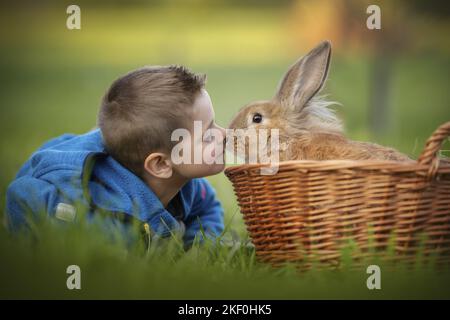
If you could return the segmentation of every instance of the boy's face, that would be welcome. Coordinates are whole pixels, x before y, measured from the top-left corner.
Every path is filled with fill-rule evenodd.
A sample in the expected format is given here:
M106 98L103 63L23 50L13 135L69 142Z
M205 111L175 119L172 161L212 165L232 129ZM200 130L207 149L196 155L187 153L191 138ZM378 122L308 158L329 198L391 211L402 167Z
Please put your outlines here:
M191 119L187 121L187 128L190 132L191 156L184 159L191 159L190 163L173 164L173 168L175 172L184 177L189 179L217 174L223 170L225 166L224 149L224 140L226 136L225 129L217 125L214 120L215 115L210 97L207 91L202 89L195 101L193 106ZM174 153L172 150L172 162L174 162ZM176 152L175 156L179 155L180 152ZM180 154L184 154L184 150Z

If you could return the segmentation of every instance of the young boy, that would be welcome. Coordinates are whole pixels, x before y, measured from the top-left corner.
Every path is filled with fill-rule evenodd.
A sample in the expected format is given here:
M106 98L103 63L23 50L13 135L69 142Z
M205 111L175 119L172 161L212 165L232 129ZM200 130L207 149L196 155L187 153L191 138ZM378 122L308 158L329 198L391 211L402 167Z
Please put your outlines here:
M223 210L215 195L215 191L204 177L219 173L224 169L223 148L225 141L225 130L214 123L214 112L209 95L204 88L205 76L195 74L180 66L156 66L141 68L122 76L113 83L103 98L98 117L99 128L82 135L63 135L47 142L30 157L7 190L7 221L10 229L15 230L27 225L27 215L35 216L44 211L48 216L65 221L73 221L77 215L75 203L85 204L89 209L88 218L100 211L113 215L116 223L126 223L137 218L152 236L167 237L174 233L182 234L185 245L189 246L196 236L201 237L201 227L208 236L218 236L223 230ZM171 150L177 142L170 138L173 132L181 128L189 130L192 151L197 152L208 146L213 150L210 156L215 160L212 164L200 163L181 163L172 159ZM222 134L220 139L205 139L203 135L209 129ZM202 129L200 138L194 134L194 121L201 121Z

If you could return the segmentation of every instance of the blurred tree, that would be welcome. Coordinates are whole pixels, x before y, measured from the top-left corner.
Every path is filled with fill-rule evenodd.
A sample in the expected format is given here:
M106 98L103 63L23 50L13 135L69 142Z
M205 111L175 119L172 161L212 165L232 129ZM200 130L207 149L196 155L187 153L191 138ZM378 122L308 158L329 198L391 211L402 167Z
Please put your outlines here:
M407 8L401 1L396 2L384 0L377 2L381 9L381 30L368 30L365 24L359 34L361 41L370 41L367 45L370 50L371 61L370 72L370 84L368 120L371 132L377 136L387 132L391 126L390 104L390 89L392 86L392 81L394 60L403 52L406 51L413 41L412 22L411 17ZM346 1L348 10L346 11L348 19L354 22L358 15L355 11L358 7L355 1ZM366 1L364 9L368 7L370 1ZM364 10L367 19L368 15Z
M416 32L425 16L431 17L432 21L439 19L448 20L449 7L446 2L437 0L427 1L415 0L411 1L401 0L394 1L382 0L373 1L369 0L298 0L293 7L289 27L294 33L294 47L300 46L303 50L306 46L311 47L323 39L330 39L338 50L347 51L348 53L363 52L369 56L371 62L370 71L370 91L368 119L370 129L373 134L380 135L388 131L390 126L389 90L392 86L392 77L394 61L399 55L415 46ZM369 16L366 12L367 7L372 4L377 4L381 9L381 30L369 30L366 25L366 21Z

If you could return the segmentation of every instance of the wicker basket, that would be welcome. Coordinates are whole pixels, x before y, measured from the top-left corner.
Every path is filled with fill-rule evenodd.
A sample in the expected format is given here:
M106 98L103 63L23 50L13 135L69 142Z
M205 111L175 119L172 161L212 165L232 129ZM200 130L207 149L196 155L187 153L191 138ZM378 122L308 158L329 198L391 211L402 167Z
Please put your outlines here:
M261 175L260 169L268 165L250 164L228 167L224 172L231 181L250 236L255 247L258 260L277 266L289 262L319 261L321 265L340 265L346 245L353 245L350 255L356 262L360 257L387 256L388 251L397 260L416 261L418 252L423 257L437 257L439 261L448 263L450 256L450 162L438 156L441 145L450 133L450 121L436 130L429 139L417 162L405 163L386 161L356 161L340 160L312 161L300 160L280 162L278 172L274 175Z

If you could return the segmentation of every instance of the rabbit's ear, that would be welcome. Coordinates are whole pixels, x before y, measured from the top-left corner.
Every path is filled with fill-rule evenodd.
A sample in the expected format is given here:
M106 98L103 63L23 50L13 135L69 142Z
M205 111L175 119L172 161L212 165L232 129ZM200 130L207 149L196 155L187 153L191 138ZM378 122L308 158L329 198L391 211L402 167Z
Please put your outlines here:
M320 91L327 77L329 67L331 52L331 45L329 41L325 41L321 43L306 55L300 59L293 65L291 67L282 79L275 97L282 105L300 111L311 98Z

